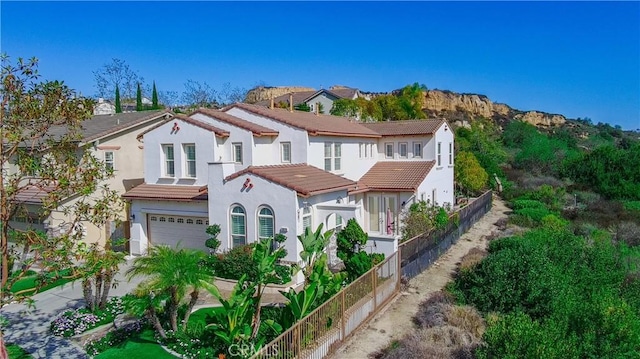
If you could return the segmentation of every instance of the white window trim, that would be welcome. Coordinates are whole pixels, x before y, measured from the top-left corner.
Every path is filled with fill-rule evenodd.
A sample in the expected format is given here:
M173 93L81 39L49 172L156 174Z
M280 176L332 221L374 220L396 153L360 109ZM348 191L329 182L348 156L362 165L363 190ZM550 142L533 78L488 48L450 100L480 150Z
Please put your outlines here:
M291 147L291 142L282 142L280 143L281 153L281 162L284 163L291 163L292 161L292 157L291 159L292 154ZM288 155L289 159L287 161L285 158L285 152L286 154L285 147L288 146Z
M422 158L422 154L423 150L422 142L413 142L413 157L416 158ZM419 154L416 154L416 147L417 145L421 147L420 148Z
M234 236L244 236L244 245L248 244L247 239L247 214L245 208L239 204L236 203L231 205L229 213L229 222L230 244L230 248L235 248L234 241ZM242 216L244 223L244 234L241 235L233 233L233 216ZM234 214L233 210L237 207L242 209L243 213L242 215L238 214Z
M386 142L385 144L384 151L385 149L384 155L385 153L385 158L389 159L390 158L394 158L394 155L395 147L393 142ZM391 155L390 157L388 151L389 145L391 148Z
M196 152L196 147L194 143L188 143L182 145L183 149L185 166L184 171L184 177L189 178L196 178L197 176L197 164L196 160L197 160ZM191 145L194 149L194 156L193 160L188 159L188 154L187 147L191 147ZM193 162L194 172L192 176L189 172L189 162Z
M324 142L323 150L324 162L323 167L325 171L334 172L342 172L342 142ZM338 157L335 153L339 152L335 150L340 147L340 154ZM328 155L326 151L328 147L329 151ZM327 161L329 161L329 166L327 166ZM336 166L337 162L341 165Z
M262 205L258 207L257 211L256 220L257 220L256 227L257 228L256 235L258 241L260 241L267 238L271 238L275 237L275 215L273 210L270 206L264 205ZM261 237L260 234L261 229L260 226L260 219L263 218L271 218L272 222L272 227L273 233L271 237ZM259 213L263 210L261 209L268 209L271 213L271 215L262 215Z
M163 175L164 177L173 178L175 177L175 149L173 144L164 144L162 145L163 167ZM170 147L171 148L172 156L173 157L169 160L167 156L167 151ZM170 161L173 165L173 173L169 173L169 167L168 165Z
M398 145L398 152L399 158L403 158L404 159L408 158L408 143L406 142L400 142ZM404 145L405 149L405 154L403 155L401 150Z
M449 142L449 166L452 166L453 164L453 143L451 142Z
M437 167L441 167L442 166L441 155L441 142L438 142L437 145L436 153L437 161Z
M105 151L104 154L104 163L106 168L108 169L110 164L111 167L110 168L114 171L116 170L115 165L115 152L113 151ZM111 154L111 159L110 162L107 158L108 153L109 154Z
M236 143L232 143L232 161L237 164L242 164L243 162L243 147L241 142L234 142ZM237 146L238 147L240 148L240 157L239 162L236 156L237 152L236 151Z

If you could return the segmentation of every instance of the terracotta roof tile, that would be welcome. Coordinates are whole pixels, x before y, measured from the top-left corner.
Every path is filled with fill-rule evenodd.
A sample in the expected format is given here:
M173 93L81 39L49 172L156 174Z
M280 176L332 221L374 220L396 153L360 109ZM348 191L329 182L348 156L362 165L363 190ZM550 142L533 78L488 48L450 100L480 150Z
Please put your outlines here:
M200 113L215 119L252 132L255 136L276 136L280 133L278 131L244 120L221 111L210 109L202 108L197 110L193 113L191 115L195 113Z
M446 123L444 120L434 119L428 119L424 120L389 121L366 123L362 123L362 125L370 129L383 136L400 136L423 135L435 133L440 126Z
M350 180L345 178L306 164L291 164L287 165L259 166L252 166L228 176L225 180L228 181L249 173L253 174L293 190L301 197L308 197L319 194L342 190L355 188L356 183Z
M126 192L122 198L129 199L158 200L187 201L196 201L207 200L208 198L207 186L194 186L172 185L160 185L143 183Z
M357 192L370 190L381 191L415 191L424 180L435 164L435 161L386 161L376 163L358 182L359 190L353 192Z
M216 136L223 137L229 137L229 132L218 128L212 125L202 121L194 119L184 115L179 114L171 118L164 121L152 127L141 133L136 138L139 139L149 132L158 128L169 122L174 121L177 119L190 124L201 128L214 133Z
M58 187L54 184L42 184L38 185L34 184L27 184L20 187L19 191L16 192L10 200L13 202L18 203L41 204L44 199L53 191Z
M230 109L236 107L254 114L287 124L288 125L305 130L312 136L336 136L377 138L381 137L379 134L363 126L359 123L343 117L322 114L318 115L309 112L299 111L290 111L286 109L271 109L255 105L241 103L237 103L227 107L225 111Z

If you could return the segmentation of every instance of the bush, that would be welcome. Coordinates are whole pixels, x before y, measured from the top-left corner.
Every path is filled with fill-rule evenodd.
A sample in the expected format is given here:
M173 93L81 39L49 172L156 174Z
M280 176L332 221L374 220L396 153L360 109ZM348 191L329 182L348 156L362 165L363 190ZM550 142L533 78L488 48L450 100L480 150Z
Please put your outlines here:
M465 271L473 269L476 265L480 263L487 255L486 251L477 247L474 247L467 252L461 259L459 266L459 271Z
M221 278L236 280L240 279L241 276L246 274L249 280L257 277L257 269L252 257L253 244L249 244L235 247L223 254L214 254L210 256L216 259L210 258L207 260L209 265L211 265L215 275Z
M106 350L119 345L123 343L133 335L142 331L145 327L143 323L139 321L137 322L131 323L123 327L107 333L104 337L97 339L90 338L85 344L84 348L88 355L95 356L105 351Z
M68 337L80 334L99 326L113 322L117 315L124 313L124 309L123 298L119 297L110 298L104 310L97 310L92 313L88 309L84 308L66 311L53 320L50 325L50 330L52 334L57 336Z

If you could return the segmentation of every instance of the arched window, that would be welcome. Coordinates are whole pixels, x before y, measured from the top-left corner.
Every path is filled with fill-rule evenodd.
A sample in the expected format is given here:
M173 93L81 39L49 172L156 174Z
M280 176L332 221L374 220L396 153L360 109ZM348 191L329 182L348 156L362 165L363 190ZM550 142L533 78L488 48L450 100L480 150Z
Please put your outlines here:
M230 216L231 226L232 246L234 247L246 244L246 215L245 211L243 207L239 205L232 205Z
M269 207L263 206L258 209L258 240L261 240L274 237L274 218L273 211Z

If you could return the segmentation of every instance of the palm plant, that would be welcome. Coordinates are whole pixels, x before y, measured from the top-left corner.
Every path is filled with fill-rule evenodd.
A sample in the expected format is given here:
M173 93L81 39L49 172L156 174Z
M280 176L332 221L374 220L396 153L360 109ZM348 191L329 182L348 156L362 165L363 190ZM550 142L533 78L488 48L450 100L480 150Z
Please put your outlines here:
M169 327L174 331L178 330L178 309L188 290L191 289L190 298L185 315L183 319L182 329L185 329L191 312L197 301L203 281L208 282L212 280L211 274L202 268L200 263L204 256L201 251L186 249L175 249L168 246L160 245L151 247L147 255L136 259L127 273L129 279L138 276L145 276L149 278L142 285L148 288L147 292L159 295L166 294L168 297L165 310L169 319Z

